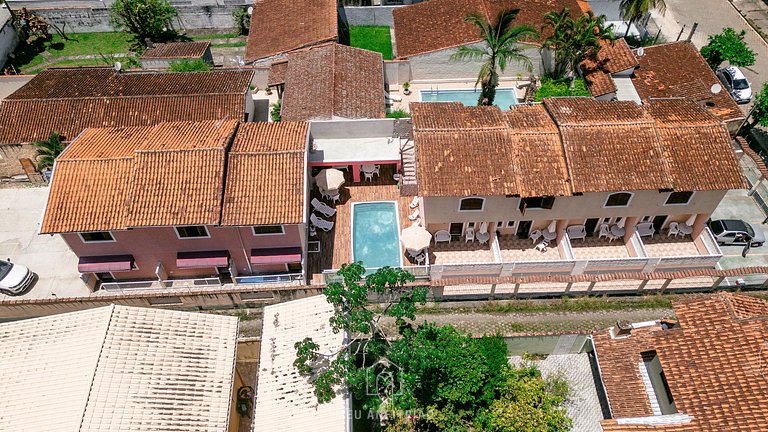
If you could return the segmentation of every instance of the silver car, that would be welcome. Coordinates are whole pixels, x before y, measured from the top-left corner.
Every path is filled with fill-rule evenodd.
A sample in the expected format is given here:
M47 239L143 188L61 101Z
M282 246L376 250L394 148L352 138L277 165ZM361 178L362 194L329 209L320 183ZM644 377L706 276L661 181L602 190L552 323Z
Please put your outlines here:
M736 102L740 104L749 103L752 98L752 92L751 85L741 71L737 67L731 66L730 67L719 69L716 73L719 78Z
M717 220L709 222L709 226L719 245L745 245L749 243L751 247L758 247L763 245L765 241L765 236L761 227L758 225L739 220Z

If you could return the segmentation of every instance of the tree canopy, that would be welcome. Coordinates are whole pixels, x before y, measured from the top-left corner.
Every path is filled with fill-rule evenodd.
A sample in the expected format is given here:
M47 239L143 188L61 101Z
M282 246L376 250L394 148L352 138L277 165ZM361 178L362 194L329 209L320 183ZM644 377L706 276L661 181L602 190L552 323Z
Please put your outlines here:
M643 19L650 10L655 9L664 14L666 10L666 5L664 0L621 0L620 7L622 18L628 22L627 35L629 32L629 28L634 23Z
M737 33L732 27L725 27L721 33L709 36L708 44L701 48L701 53L711 68L715 71L726 60L730 65L740 67L750 66L755 64L755 53L748 46L744 40L746 33L744 30Z
M768 127L768 82L763 84L763 85L760 91L755 95L752 116L754 123L764 126Z
M494 22L489 22L482 14L471 14L465 17L465 21L475 24L479 29L484 47L470 46L459 46L456 52L451 56L451 60L478 60L483 61L475 86L481 85L481 93L478 100L478 105L492 105L499 82L499 71L504 72L509 62L515 62L522 63L528 72L533 69L533 64L519 44L520 41L533 38L538 36L538 32L530 26L524 25L513 26L514 21L521 9L512 9L499 12Z
M320 353L318 345L309 338L296 342L297 358L294 364L302 375L310 376L319 403L327 402L334 398L338 386L346 386L363 408L382 416L383 422L371 426L388 432L411 431L537 431L563 432L569 430L571 422L562 406L565 396L560 386L552 386L533 365L509 366L506 342L499 336L472 337L449 325L439 326L427 322L414 327L417 306L426 302L427 288L406 286L415 279L403 269L383 268L363 278L365 270L359 263L343 265L339 273L345 282L329 284L324 293L336 311L330 322L333 332L346 331L349 341L338 353ZM382 303L373 309L368 303L369 296L374 296ZM396 334L387 334L385 328L396 328Z
M571 17L568 9L563 8L560 12L552 11L545 15L545 28L551 29L551 35L543 42L543 49L550 49L554 51L554 61L551 68L548 72L551 78L561 78L574 75L579 64L587 58L595 59L603 41L614 41L612 26L605 27L605 16L596 16L591 12L581 15L575 20Z
M146 47L146 41L160 42L174 38L176 33L171 29L171 21L176 15L176 10L167 0L115 0L112 4L110 10L110 20L115 27L131 34L134 39L133 43L135 48L141 48Z
M46 140L35 141L33 145L36 149L37 168L41 171L45 169L53 166L55 160L65 147L62 141L60 134L57 132L52 132Z
M212 70L212 66L208 63L201 59L185 59L177 61L171 63L169 69L170 72L187 72L208 71Z

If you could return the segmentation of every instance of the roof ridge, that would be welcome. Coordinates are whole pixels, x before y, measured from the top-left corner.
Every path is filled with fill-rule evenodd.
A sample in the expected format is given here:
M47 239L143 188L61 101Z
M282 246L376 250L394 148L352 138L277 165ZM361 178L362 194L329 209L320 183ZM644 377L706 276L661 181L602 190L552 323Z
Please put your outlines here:
M104 333L98 355L91 375L89 381L89 387L82 413L80 423L77 430L82 430L88 405L90 401L97 372L99 368L99 364L101 363L105 345L109 335L115 311L117 305L113 304L109 305L109 314L107 319Z

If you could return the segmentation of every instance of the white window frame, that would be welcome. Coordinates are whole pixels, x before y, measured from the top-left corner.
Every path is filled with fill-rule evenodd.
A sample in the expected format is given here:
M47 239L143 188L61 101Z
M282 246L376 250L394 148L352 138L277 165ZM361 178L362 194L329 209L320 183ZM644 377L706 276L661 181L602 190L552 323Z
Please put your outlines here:
M486 198L482 197L472 196L467 196L469 197L464 197L459 200L458 209L459 212L480 212L484 211L486 202ZM466 199L477 199L482 200L482 204L480 209L478 210L463 210L461 209L462 205L462 202Z
M207 227L208 226L202 225L183 225L181 226L174 226L173 228L176 235L178 239L183 240L202 239L206 238L210 238L210 232ZM199 226L203 227L207 235L203 236L187 237L182 237L179 233L178 228L181 227L185 227L187 226Z
M110 231L90 231L93 232L106 232L110 234L111 240L86 240L83 236L83 232L78 232L78 235L83 243L85 244L104 243L111 243L116 242L116 240L114 234Z
M253 226L251 227L252 235L255 236L274 236L285 235L285 229L283 225L281 224L272 224L270 225L259 225L262 226L279 226L282 232L278 233L256 233L254 229L258 226Z
M506 221L504 228L510 229L514 229L516 228L517 222L516 220L510 220Z
M695 191L674 191L668 193L666 198L665 199L665 203L662 205L667 206L680 206L689 205L693 199L696 193ZM691 192L691 195L689 199L686 203L671 203L673 204L666 203L674 192Z
M622 191L618 192L615 192L608 195L603 205L603 208L626 208L630 206L633 200L634 196L634 192ZM628 200L626 205L618 205L608 206L607 204L611 197L617 194L628 194L630 195L629 200Z

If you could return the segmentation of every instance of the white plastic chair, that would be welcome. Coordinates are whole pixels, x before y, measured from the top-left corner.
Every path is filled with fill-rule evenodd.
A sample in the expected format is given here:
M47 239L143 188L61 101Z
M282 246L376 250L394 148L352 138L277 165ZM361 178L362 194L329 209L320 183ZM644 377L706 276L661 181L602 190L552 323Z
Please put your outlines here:
M470 227L466 229L465 234L465 243L470 242L474 242L475 238L475 233L474 228Z
M598 238L600 239L604 237L609 237L609 241L612 236L610 233L610 228L608 224L604 223L600 225L599 233L599 237Z
M419 207L419 198L415 196L409 205L409 208L414 209L417 207Z
M445 242L450 243L451 241L451 234L446 230L439 230L434 234L434 238L435 244L436 244L440 242Z
M310 217L310 222L316 227L321 229L327 232L334 228L334 223L321 218L316 215L313 212Z
M367 181L372 181L373 179L374 172L363 172L363 174L366 182Z
M529 238L533 241L531 242L536 243L543 235L541 230L535 230L531 232Z
M679 228L679 224L676 222L672 222L669 224L667 237L673 236L677 237L680 233Z
M543 240L534 247L538 250L538 251L543 253L547 251L548 244L549 244L547 240Z
M313 198L311 202L312 207L317 211L323 214L324 216L329 217L334 216L337 210L333 208L324 203L320 202L317 198Z

